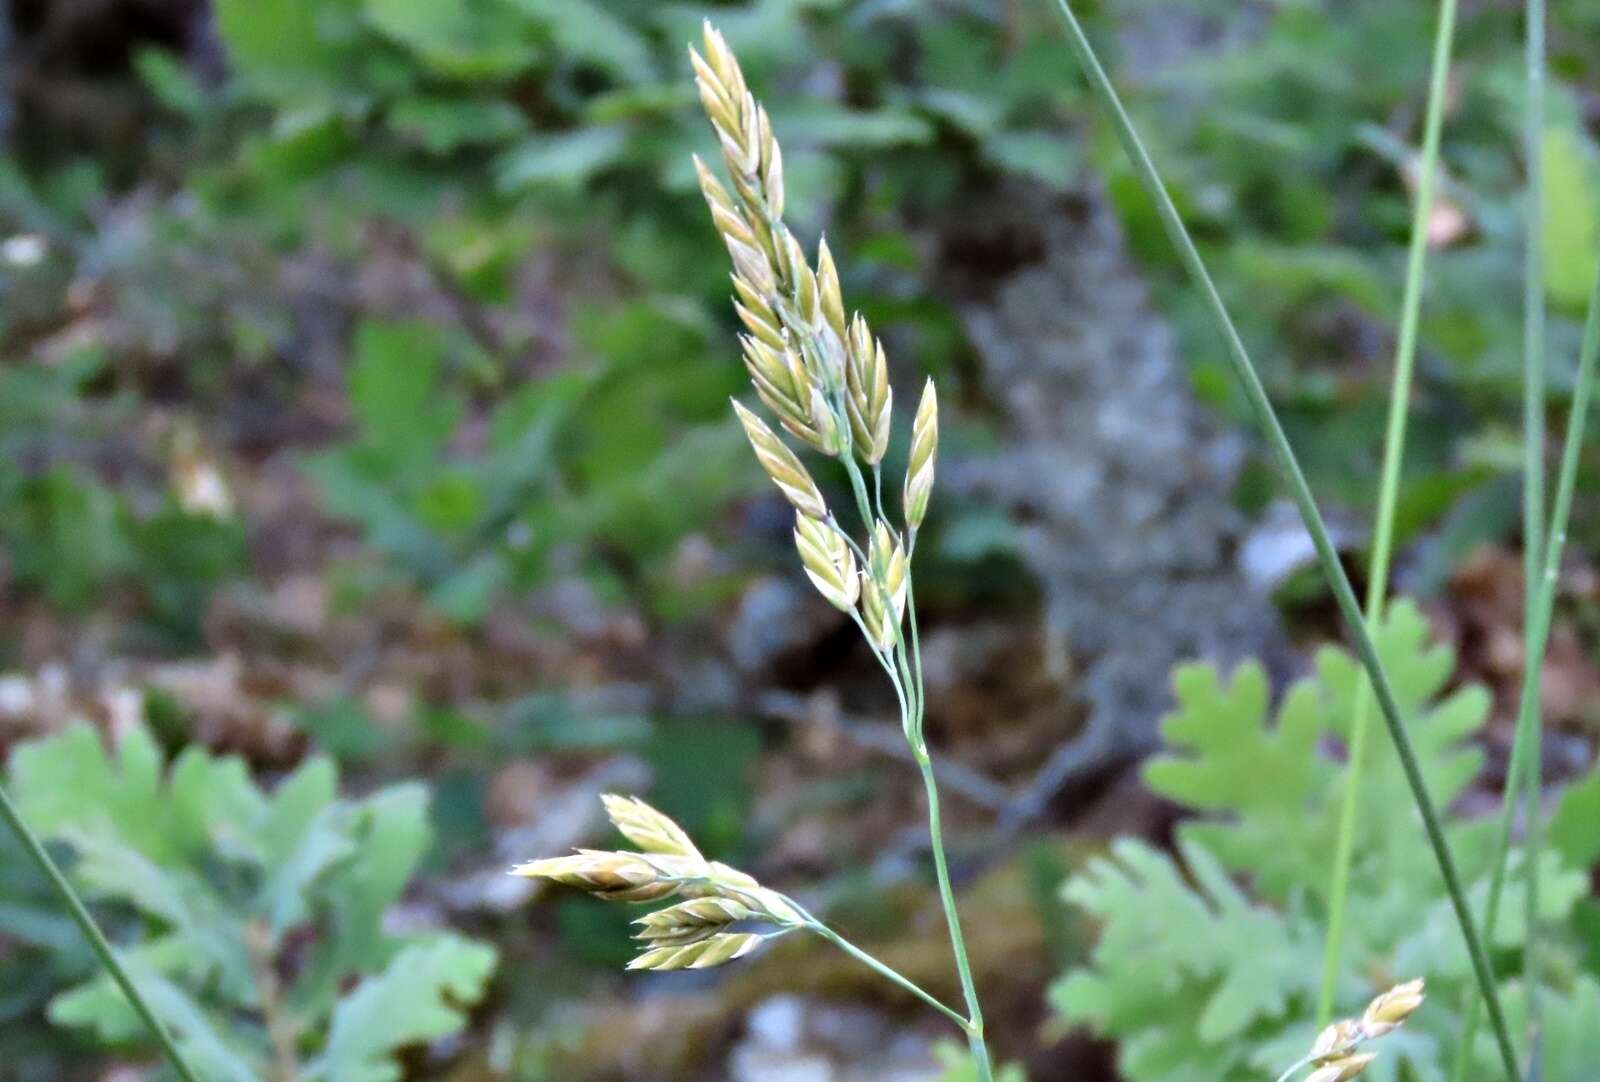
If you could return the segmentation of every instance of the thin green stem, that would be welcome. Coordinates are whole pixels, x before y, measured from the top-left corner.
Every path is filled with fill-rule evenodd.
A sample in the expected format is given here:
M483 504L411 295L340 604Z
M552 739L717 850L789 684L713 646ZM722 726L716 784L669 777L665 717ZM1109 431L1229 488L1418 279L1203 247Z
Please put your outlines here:
M916 702L915 727L920 740L923 726L925 706L925 693L919 631L916 606L914 576L908 575L907 588L907 598L910 635L910 650L913 681L917 695ZM908 564L911 560L914 550L915 534L908 541Z
M1314 1057L1307 1056L1293 1064L1287 1069L1277 1078L1276 1082L1288 1082L1299 1071L1313 1062Z
M1547 539L1544 549L1545 558L1530 624L1533 634L1528 643L1530 659L1543 657L1552 622L1560 564L1564 549L1598 356L1600 352L1600 272L1591 292ZM1485 933L1491 935L1497 921L1515 820L1524 759L1530 748L1525 737L1532 730L1519 727L1503 796L1491 867L1484 922ZM1467 1063L1480 1020L1476 999L1468 1007L1452 1077L1459 1082L1466 1078ZM1519 718L1538 714L1541 687L1534 663L1525 666L1519 694ZM1537 859L1530 842L1523 860Z
M1525 476L1524 517L1525 595L1524 686L1533 689L1522 701L1517 725L1528 732L1524 795L1526 813L1525 868L1526 937L1524 966L1530 1062L1536 1061L1539 1041L1539 853L1542 843L1542 742L1541 691L1544 644L1535 645L1538 587L1544 536L1544 492L1545 322L1543 248L1544 207L1542 158L1545 121L1545 0L1528 0L1526 39L1527 94L1525 132L1527 168L1524 285L1524 344Z
M1490 1016L1508 1078L1520 1080L1516 1058L1485 950L1466 900L1457 868L1406 729L1398 702L1364 622L1361 609L1300 466L1227 308L1132 122L1067 0L1056 0L1068 30L1068 39L1094 92L1109 115L1140 182L1153 202L1183 265L1198 286L1226 344L1230 361L1285 477L1355 647L1369 677L1438 864Z
M198 1082L197 1077L182 1057L171 1035L158 1018L116 955L113 949L74 889L24 820L4 789L0 786L0 814L32 860L46 877L90 945L95 954L151 1033L176 1072L184 1082Z
M1403 459L1432 211L1457 6L1456 0L1441 0L1436 30L1417 187L1388 415L1365 612L1369 633L1375 634L1382 619L1391 560L1395 517ZM1348 758L1348 775L1340 815L1330 892L1328 931L1316 1020L1320 1029L1331 1020L1342 945L1344 921L1359 811L1360 789L1365 766L1371 691L1364 680L1355 699Z
M967 1019L905 976L864 950L858 947L796 905L797 909L807 921L805 927L826 940L935 1009L955 1023L965 1033L971 1034L971 1028Z
M927 795L930 841L940 896L962 989L969 1014L965 1027L980 1082L992 1082L992 1071L983 1032L983 1020L950 876L942 834L942 820L936 780L922 731L925 700L918 633L916 626L913 580L907 569L907 603L911 624L909 643L903 627L897 627L894 646L894 670L890 674L900 698L903 730L922 774ZM853 460L845 461L854 491L865 515L867 505L866 490L861 471ZM874 488L881 505L881 471L874 470Z
M926 793L931 846L940 896L945 911L950 938L969 1019L968 1034L972 1052L979 1069L979 1082L990 1082L992 1074L984 1038L984 1022L962 930L942 838L942 819L936 780L930 759L924 749L917 749L917 760L923 779Z
M863 521L864 527L870 537L875 528L876 521L872 513L863 476L851 452L847 448L841 457L848 475L859 513Z

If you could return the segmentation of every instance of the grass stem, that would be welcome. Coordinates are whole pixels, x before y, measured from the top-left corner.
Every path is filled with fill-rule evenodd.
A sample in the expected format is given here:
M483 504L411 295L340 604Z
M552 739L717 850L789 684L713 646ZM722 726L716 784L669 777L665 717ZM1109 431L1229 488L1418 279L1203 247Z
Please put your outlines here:
M1524 567L1524 689L1516 727L1526 734L1524 796L1526 830L1524 863L1526 920L1524 976L1526 986L1529 1063L1536 1064L1538 1058L1540 939L1538 915L1540 887L1539 859L1542 841L1542 671L1545 643L1536 644L1542 551L1545 547L1544 518L1545 366L1546 362L1543 245L1544 211L1543 176L1543 146L1545 126L1545 0L1528 0L1525 37L1527 98L1524 131L1526 164L1524 272Z
M0 814L32 860L46 877L100 961L158 1043L174 1070L184 1082L199 1082L180 1053L171 1035L159 1019L116 955L112 947L78 895L37 837L23 819L4 788L0 786Z
M918 751L917 758L926 791L931 846L940 896L946 915L949 933L965 1003L968 1011L968 1039L977 1068L979 1082L992 1082L992 1073L984 1036L984 1022L961 926L942 838L942 822L936 778L925 748Z
M1392 554L1394 525L1405 442L1428 245L1429 224L1432 216L1444 109L1456 20L1457 0L1441 0L1436 29L1406 273L1391 389L1364 616L1370 633L1375 634L1382 619ZM1371 701L1370 685L1364 681L1356 696L1348 752L1348 776L1340 812L1329 896L1329 923L1316 1019L1320 1029L1332 1018L1364 768Z
M1542 658L1548 641L1561 560L1566 539L1581 450L1600 347L1600 271L1597 271L1590 298L1551 515L1542 571L1539 577L1527 648L1533 651L1529 656ZM1532 731L1519 725L1500 813L1484 919L1485 934L1492 934L1498 915L1517 810L1522 764L1529 750L1526 738ZM1458 1082L1465 1081L1470 1052L1480 1021L1476 999L1468 1007L1452 1077ZM1534 664L1524 668L1519 697L1519 718L1538 715L1541 684ZM1524 860L1536 859L1531 844L1525 848ZM1527 927L1530 938L1534 926Z
M950 1019L966 1033L971 1033L971 1026L966 1018L893 968L852 943L820 921L812 917L791 900L791 904L807 919L807 928Z
M1200 291L1227 346L1230 361L1289 486L1292 497L1312 539L1321 569L1331 588L1357 652L1367 672L1435 856L1468 951L1509 1080L1521 1080L1516 1058L1484 946L1467 902L1454 859L1406 729L1397 700L1363 620L1361 608L1291 446L1223 300L1127 112L1067 0L1055 0L1067 27L1069 43L1083 68L1091 88L1109 116L1141 184L1150 197L1184 267Z

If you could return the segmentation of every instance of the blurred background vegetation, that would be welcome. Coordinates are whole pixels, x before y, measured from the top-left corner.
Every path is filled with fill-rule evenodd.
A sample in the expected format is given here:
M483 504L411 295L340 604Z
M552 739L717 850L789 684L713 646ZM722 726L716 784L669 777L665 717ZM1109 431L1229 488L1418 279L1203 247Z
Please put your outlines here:
M1073 609L1099 567L1132 567L1195 524L1177 513L1173 461L1217 458L1206 570L1244 584L1252 643L1281 683L1333 632L1331 609L1281 508L1217 343L1062 46L1050 5L1029 0L741 0L2 0L0 31L0 748L16 749L7 777L113 922L214 1041L216 1077L617 1079L939 1079L938 1027L843 962L798 945L714 979L623 980L625 915L574 897L533 901L505 865L603 838L594 795L612 787L646 792L715 851L816 898L935 987L950 987L915 832L919 812L868 656L795 574L784 505L767 492L726 406L742 388L724 257L704 214L688 155L714 148L696 107L684 48L710 16L737 49L784 143L796 232L829 235L850 297L883 333L900 382L930 372L946 391L948 461L925 551L934 740L949 751L960 858L1000 1047L1037 1077L1115 1078L1113 1046L1046 1020L1044 985L1091 950L1094 927L1060 899L1060 881L1117 833L1165 841L1179 812L1140 784L1174 661L1206 652L1203 607L1173 614L1160 649L1106 632L1126 598ZM1357 568L1376 477L1434 9L1412 0L1098 0L1083 11L1199 238ZM1518 4L1465 0L1446 126L1395 580L1457 653L1456 682L1489 685L1482 800L1499 778L1519 667L1520 65ZM155 1058L39 885L7 854L0 872L0 1076L98 1079ZM1600 3L1553 2L1550 128L1544 135L1553 418L1563 410L1600 234ZM1600 687L1600 503L1588 451L1546 690L1556 770L1573 776L1589 759ZM1115 462L1082 496L1052 494L1051 439L1006 392L1018 378L1047 389L1031 410L1111 417L1126 340L1190 420L1173 441L1107 422L1068 435L1078 470ZM367 1049L347 1047L389 988L427 988L437 1003ZM1023 343L1048 328L1056 377L1018 371L994 328ZM1093 682L1112 656L1151 695L1116 713ZM1096 528L1106 491L1154 493L1124 533ZM118 739L121 769L84 736L83 721ZM130 822L127 810L154 798L172 821ZM286 1042L304 1073L274 1075ZM1188 576L1180 553L1149 584Z

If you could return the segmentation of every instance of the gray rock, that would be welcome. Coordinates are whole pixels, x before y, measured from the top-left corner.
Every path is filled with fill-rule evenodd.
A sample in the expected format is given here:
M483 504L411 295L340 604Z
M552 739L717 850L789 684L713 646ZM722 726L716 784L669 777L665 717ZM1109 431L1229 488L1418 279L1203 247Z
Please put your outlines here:
M1089 733L1096 754L1074 757L1078 765L1142 753L1154 744L1157 720L1170 704L1169 671L1179 661L1202 658L1227 664L1280 649L1276 617L1268 597L1240 569L1237 553L1248 526L1230 499L1246 446L1195 400L1172 330L1152 309L1144 281L1128 254L1115 217L1098 191L1066 204L1030 190L1010 189L988 197L954 242L1013 259L1011 267L954 281L966 327L980 357L982 385L1000 414L1002 443L995 453L950 462L940 485L968 500L996 503L1019 523L1021 557L1040 582L1047 631L1069 653L1075 693L1091 706Z

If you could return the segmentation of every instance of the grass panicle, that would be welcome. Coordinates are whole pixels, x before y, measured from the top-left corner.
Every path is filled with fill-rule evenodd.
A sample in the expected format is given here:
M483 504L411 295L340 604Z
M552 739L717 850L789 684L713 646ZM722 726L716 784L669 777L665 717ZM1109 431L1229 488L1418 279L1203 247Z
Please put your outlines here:
M993 1079L981 1014L944 851L937 787L921 728L925 694L912 598L911 555L932 496L938 440L938 393L928 380L912 424L910 458L902 489L901 526L891 525L882 502L882 464L891 437L893 396L884 349L861 313L847 313L835 258L825 239L819 241L814 267L782 219L785 201L782 153L766 111L750 91L737 59L719 32L707 23L700 50L689 50L700 99L720 146L728 184L698 156L694 163L712 220L733 265L734 307L745 330L740 342L753 390L781 429L809 449L839 461L850 483L862 533L853 537L829 508L810 472L776 429L740 401L732 404L762 468L796 510L794 540L803 570L821 595L857 623L891 682L902 711L902 727L925 781L933 858L966 1014L953 1010L786 899L705 860L676 826L637 800L606 798L614 823L643 853L587 851L519 866L514 873L561 882L615 901L682 900L639 921L641 950L630 969L706 969L746 956L768 939L802 927L820 935L950 1018L966 1032L980 1082ZM751 922L773 926L761 934L732 927ZM871 492L861 464L871 469Z

